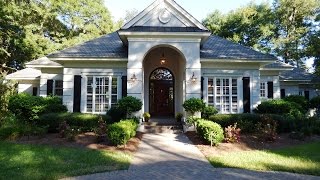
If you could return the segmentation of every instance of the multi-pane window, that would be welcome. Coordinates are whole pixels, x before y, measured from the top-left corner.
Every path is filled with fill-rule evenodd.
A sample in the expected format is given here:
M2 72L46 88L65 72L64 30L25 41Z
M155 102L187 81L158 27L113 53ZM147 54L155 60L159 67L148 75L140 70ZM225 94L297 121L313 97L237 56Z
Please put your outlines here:
M266 97L266 84L267 83L264 82L260 83L260 97Z
M209 78L208 81L208 105L214 106L218 109L220 113L237 113L238 111L238 83L237 78Z
M109 76L88 76L87 79L87 112L100 113L106 112L107 110L111 108L112 105L116 104L118 99L117 78L115 77L116 78Z
M63 81L61 80L55 80L54 83L54 95L59 96L63 96Z

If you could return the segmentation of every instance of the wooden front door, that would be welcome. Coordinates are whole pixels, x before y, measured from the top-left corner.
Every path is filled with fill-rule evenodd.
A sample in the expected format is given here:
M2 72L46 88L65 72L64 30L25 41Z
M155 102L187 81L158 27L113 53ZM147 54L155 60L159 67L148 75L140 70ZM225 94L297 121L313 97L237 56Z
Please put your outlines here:
M153 116L173 116L174 114L174 80L172 74L168 69L164 68L160 68L155 70L151 73L150 80L150 87L149 91L150 95L149 94L150 105L149 110L150 108L150 114Z
M152 110L151 114L155 115L156 116L166 116L173 115L173 83L170 81L167 82L163 81L154 81L153 83L152 81L153 87L153 91L154 95L151 100L151 107L153 107Z

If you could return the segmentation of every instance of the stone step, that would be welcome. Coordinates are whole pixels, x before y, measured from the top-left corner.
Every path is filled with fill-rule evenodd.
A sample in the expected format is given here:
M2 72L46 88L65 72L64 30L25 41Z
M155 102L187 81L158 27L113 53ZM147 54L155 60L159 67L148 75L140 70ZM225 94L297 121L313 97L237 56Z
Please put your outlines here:
M183 129L181 125L164 125L147 124L143 125L143 129L142 127L144 133L151 133L155 134L160 133L171 133L175 134L182 133L183 131Z

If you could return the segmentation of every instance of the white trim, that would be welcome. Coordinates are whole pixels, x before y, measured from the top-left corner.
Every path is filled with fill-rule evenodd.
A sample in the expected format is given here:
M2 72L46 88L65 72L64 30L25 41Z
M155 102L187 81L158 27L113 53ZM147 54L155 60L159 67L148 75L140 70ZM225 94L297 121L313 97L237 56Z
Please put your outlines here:
M164 38L158 39L160 38L128 38L128 41L131 42L156 42L173 43L197 43L201 42L201 39L200 38L194 39L196 38L179 39L174 39Z
M82 75L87 76L120 76L124 74L121 72L111 72L99 71L101 72L94 71L91 71L87 72L81 72Z
M105 61L122 62L127 62L128 60L128 58L110 58L90 57L86 58L82 57L58 57L56 58L50 58L51 60L56 61Z
M200 62L212 62L210 63L219 62L228 63L228 62L232 63L236 62L240 62L255 63L268 63L273 62L276 60L270 59L271 60L267 59L260 59L262 60L256 59L234 59L230 58L226 59L227 58L216 59L202 58L201 57Z
M211 35L211 32L136 32L124 31L120 31L118 32L120 36L144 36L142 37L151 36L167 36L165 37L172 36L178 36L176 37L184 36L191 37L189 36L200 37L207 37Z
M284 68L261 68L258 70L263 71L273 71L271 70L276 71L290 71L294 69L295 68L286 67L282 67Z
M33 78L21 77L7 77L4 79L11 80L40 80L40 77L34 77L36 78L31 77Z
M36 64L32 65L33 64L29 65L26 65L27 68L63 68L63 66L58 66L54 65L56 66L46 65L34 65Z

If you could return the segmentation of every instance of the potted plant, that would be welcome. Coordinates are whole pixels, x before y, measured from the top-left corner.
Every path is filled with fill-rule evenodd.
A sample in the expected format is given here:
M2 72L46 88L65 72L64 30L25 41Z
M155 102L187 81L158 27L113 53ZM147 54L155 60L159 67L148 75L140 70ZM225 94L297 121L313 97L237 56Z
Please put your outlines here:
M181 113L177 113L177 116L176 114L175 119L178 121L176 122L181 122L182 118L183 118L183 114Z
M151 117L151 115L147 112L146 111L143 115L145 123L146 122L148 122Z

